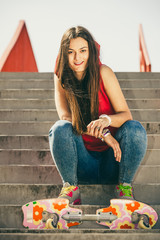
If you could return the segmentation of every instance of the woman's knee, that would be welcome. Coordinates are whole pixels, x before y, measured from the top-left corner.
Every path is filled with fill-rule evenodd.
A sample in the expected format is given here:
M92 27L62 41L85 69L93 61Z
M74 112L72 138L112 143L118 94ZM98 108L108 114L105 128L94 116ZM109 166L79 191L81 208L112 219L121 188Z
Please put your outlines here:
M136 136L139 137L137 136L144 138L146 138L146 131L145 129L139 121L133 120L129 120L131 121L127 121L125 124L125 126L130 134L134 136L132 137Z
M59 138L63 137L64 139L64 137L69 135L72 130L72 126L71 122L70 122L66 120L59 120L50 128L49 133L49 138L53 138L54 136L54 138L58 137Z
M145 147L146 149L147 143L147 134L145 129L141 124L139 121L134 120L130 120L125 123L123 127L125 128L125 132L127 133L127 137L131 139L136 145L136 141L138 145L141 144L141 146Z

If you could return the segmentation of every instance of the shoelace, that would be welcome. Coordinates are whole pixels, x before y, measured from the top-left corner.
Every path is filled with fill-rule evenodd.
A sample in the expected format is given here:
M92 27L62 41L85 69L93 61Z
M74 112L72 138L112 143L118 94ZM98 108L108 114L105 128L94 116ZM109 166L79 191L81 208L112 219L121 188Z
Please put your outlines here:
M59 196L65 196L75 188L75 186L71 186L67 187L63 187Z
M123 186L122 184L120 185L119 186L120 191L121 190L124 195L125 193L125 196L130 196L128 197L132 196L132 187L130 186Z

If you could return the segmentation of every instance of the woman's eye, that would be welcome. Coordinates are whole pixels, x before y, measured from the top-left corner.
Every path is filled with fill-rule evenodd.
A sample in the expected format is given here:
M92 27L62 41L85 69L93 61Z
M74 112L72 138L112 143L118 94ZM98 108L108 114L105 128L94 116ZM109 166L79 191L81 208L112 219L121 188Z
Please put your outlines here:
M84 49L82 50L80 51L82 52L86 52L86 50Z
M71 54L72 52L73 51L68 51L68 54Z

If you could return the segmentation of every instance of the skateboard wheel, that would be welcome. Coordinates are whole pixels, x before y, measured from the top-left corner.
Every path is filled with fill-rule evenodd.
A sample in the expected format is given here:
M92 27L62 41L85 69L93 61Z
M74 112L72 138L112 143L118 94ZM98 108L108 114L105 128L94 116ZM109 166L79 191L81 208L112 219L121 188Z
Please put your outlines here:
M53 222L53 219L48 219L46 223L47 230L48 229L54 229L52 222Z

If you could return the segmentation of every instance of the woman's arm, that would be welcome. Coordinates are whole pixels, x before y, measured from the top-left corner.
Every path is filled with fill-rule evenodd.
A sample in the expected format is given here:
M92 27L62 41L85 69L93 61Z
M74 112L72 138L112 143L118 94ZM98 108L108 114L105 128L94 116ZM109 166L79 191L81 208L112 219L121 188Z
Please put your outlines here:
M108 97L115 112L115 114L108 116L111 118L111 122L110 126L119 128L122 124L128 120L132 120L132 116L125 99L121 89L118 81L115 75L111 69L105 65L102 65L100 70L104 85L106 93ZM101 136L103 129L109 124L109 120L106 118L102 118L91 122L87 127L88 133L92 135L93 136L97 137ZM101 129L98 132L97 127Z
M62 87L58 78L56 75L57 74L54 74L54 78L55 92L55 101L56 109L58 113L60 119L63 120L67 120L71 122L72 122L72 118L70 109L68 103L66 96L65 91Z
M119 127L125 122L128 120L132 120L132 116L125 99L124 97L118 81L115 75L112 70L108 67L104 65L102 65L100 70L104 85L106 93L110 101L115 112L115 114L108 116L111 118L111 122L110 126L115 127ZM93 121L87 126L88 134L97 137L103 137L102 133L104 128L109 125L109 120L106 118L101 118L103 119L98 119L94 121ZM120 162L121 160L121 151L120 146L116 139L110 134L108 136L104 138L104 140L108 146L110 146L113 150L116 161Z
M125 122L128 120L132 120L132 116L125 99L121 89L118 81L115 75L111 69L105 65L102 65L101 69L100 69L106 93L110 101L115 112L115 114L114 115L110 115L111 121L111 126L115 127L119 127Z

